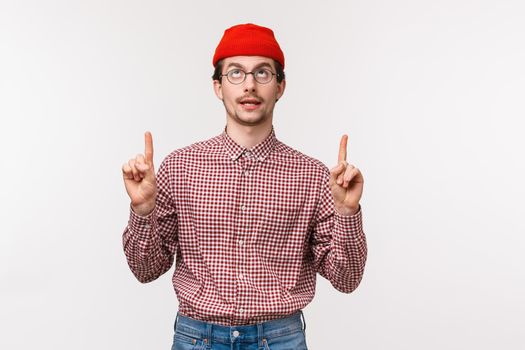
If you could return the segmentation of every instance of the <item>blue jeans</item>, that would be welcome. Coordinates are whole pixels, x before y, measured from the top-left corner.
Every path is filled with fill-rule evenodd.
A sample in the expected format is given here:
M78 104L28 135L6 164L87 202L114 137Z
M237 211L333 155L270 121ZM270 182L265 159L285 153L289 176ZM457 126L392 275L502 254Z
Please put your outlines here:
M175 332L173 340L172 350L307 350L305 335L306 324L303 325L304 317L301 310L287 317L251 325L233 326L226 326L197 320L178 314L174 326Z

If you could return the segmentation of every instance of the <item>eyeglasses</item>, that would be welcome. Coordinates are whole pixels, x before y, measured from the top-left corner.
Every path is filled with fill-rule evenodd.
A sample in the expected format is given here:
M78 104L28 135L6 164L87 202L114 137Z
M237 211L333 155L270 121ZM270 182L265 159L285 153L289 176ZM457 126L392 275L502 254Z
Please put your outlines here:
M241 69L233 69L229 71L225 74L220 75L220 77L226 76L229 82L236 85L240 84L244 82L248 74L252 74L254 78L258 83L262 84L266 84L270 82L276 74L268 69L264 68L260 68L252 72L246 72Z

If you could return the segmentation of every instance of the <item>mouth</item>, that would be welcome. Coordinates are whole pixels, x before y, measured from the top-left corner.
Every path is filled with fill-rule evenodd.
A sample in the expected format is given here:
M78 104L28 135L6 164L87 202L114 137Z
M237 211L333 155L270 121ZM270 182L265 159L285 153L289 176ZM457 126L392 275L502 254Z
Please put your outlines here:
M239 103L243 109L250 111L257 109L261 104L261 101L257 99L251 98L244 98L246 99L242 99Z

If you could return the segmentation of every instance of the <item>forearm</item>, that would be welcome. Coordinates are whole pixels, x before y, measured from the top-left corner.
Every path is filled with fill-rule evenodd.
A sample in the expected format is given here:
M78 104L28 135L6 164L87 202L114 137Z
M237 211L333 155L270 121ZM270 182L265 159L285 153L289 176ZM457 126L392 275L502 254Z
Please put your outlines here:
M124 250L129 267L133 273L140 282L145 283L155 280L172 266L173 260L173 256L163 248L163 244L157 214L156 207L148 216L144 217L139 216L130 208L130 216L128 224L123 234L123 244Z
M331 239L327 240L324 245L320 247L319 251L323 253L319 263L319 272L323 277L327 278L336 289L345 293L349 293L355 290L361 282L364 272L367 256L367 248L366 237L363 230L361 210L353 215L344 216L336 212L332 218L331 235Z

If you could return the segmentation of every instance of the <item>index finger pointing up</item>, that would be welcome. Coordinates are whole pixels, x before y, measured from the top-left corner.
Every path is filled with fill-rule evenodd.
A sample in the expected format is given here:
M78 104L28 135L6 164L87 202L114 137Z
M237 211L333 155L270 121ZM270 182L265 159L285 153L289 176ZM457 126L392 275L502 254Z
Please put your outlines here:
M338 161L338 163L342 161L346 161L347 153L347 143L348 137L346 134L342 136L340 143Z
M152 164L153 162L153 145L152 136L150 132L148 130L145 134L145 159L147 164Z

